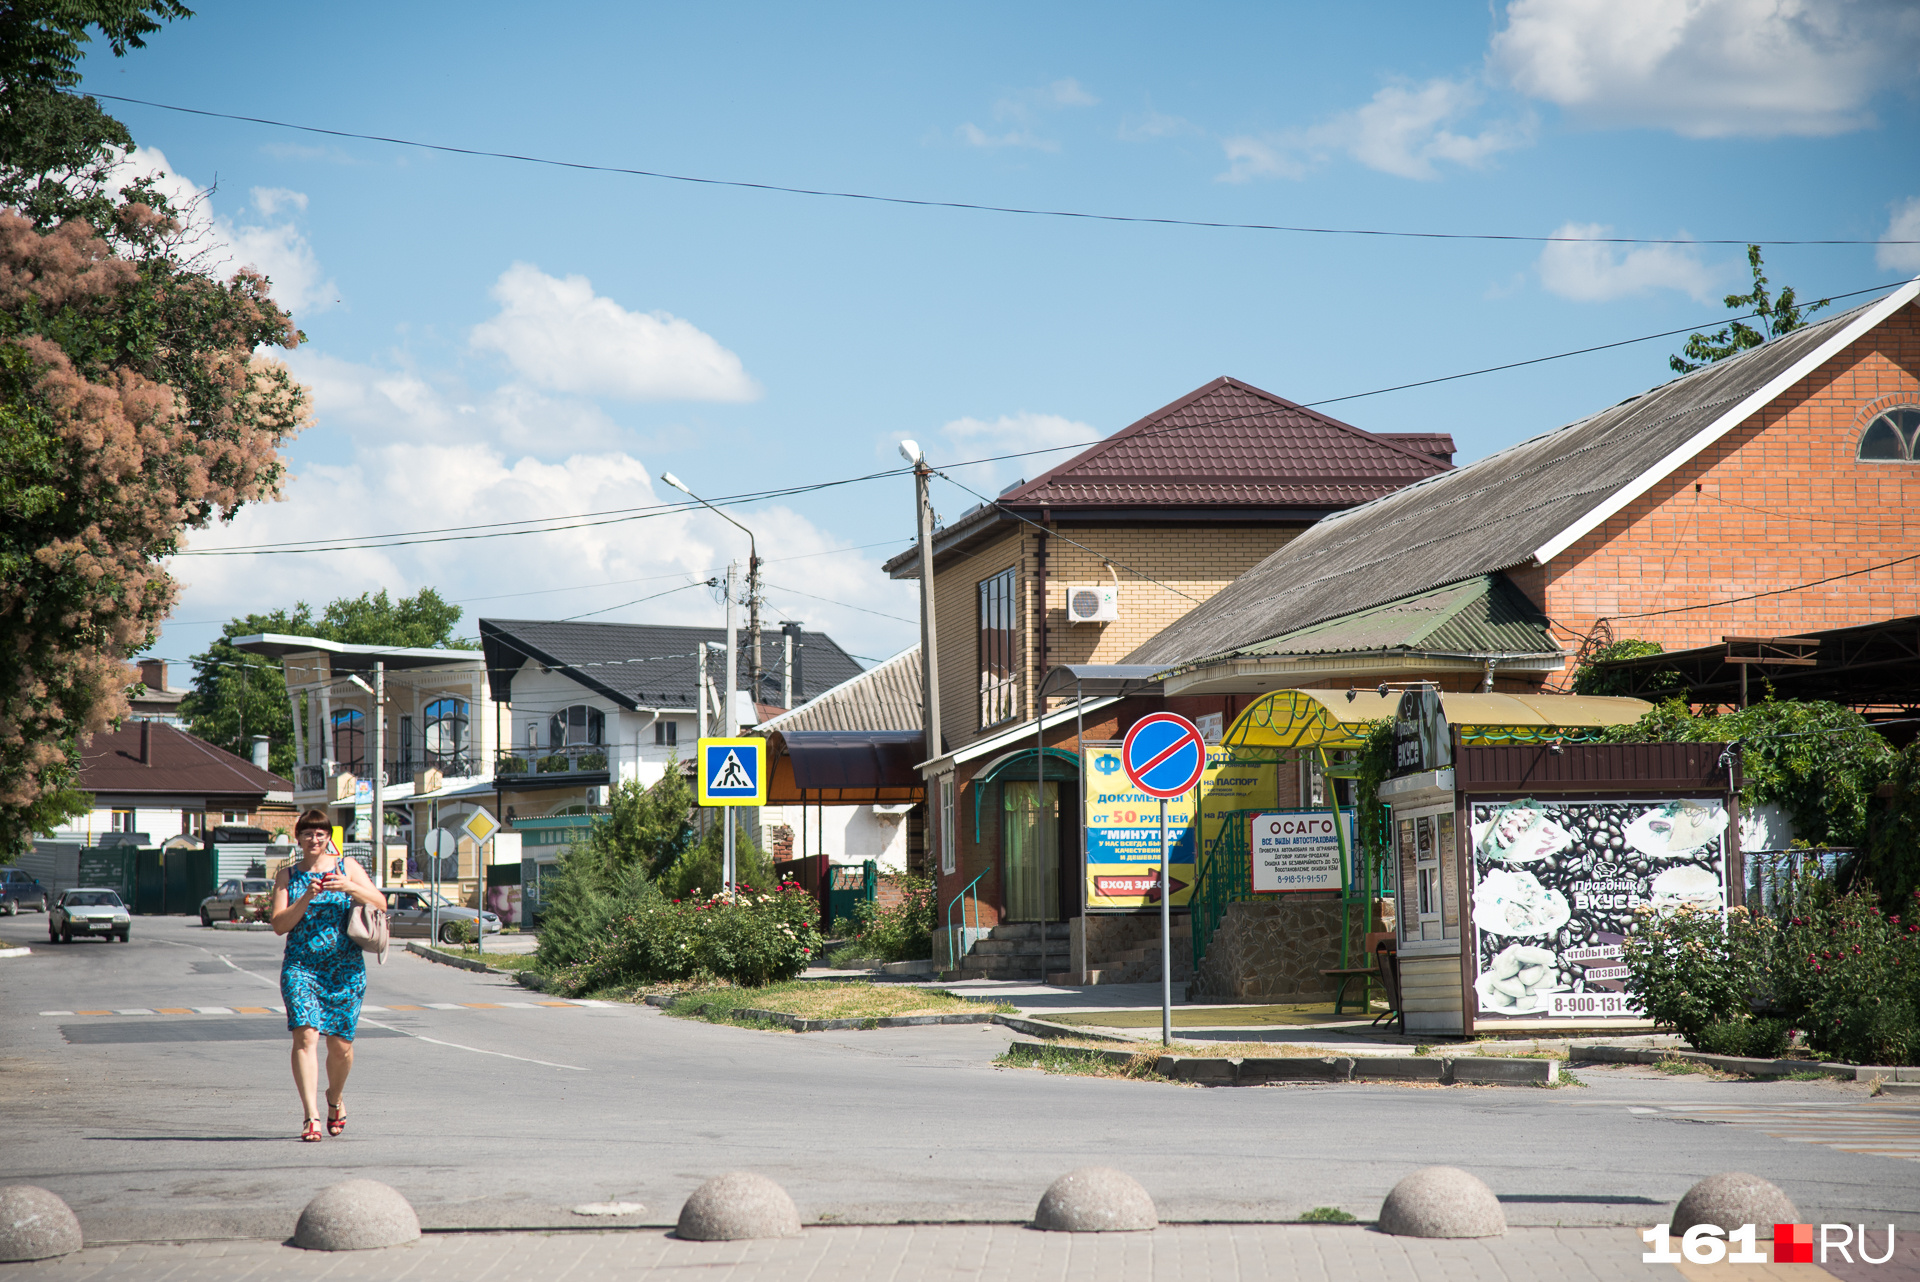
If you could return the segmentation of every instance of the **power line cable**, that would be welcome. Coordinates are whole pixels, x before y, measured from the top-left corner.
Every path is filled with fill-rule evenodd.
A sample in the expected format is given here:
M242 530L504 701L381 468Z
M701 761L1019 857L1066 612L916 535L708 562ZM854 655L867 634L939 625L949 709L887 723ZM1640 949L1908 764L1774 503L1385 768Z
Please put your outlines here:
M707 186L914 207L1086 221L1314 235L1454 241L1660 245L1733 245L1792 246L1841 245L1902 245L1920 243L1910 239L1819 238L1815 239L1588 237L1422 231L1237 222L1132 215L908 197L717 178L521 154L294 123L262 117L202 109L106 93L92 93L92 97L203 117L236 121L325 136L375 142L458 155Z

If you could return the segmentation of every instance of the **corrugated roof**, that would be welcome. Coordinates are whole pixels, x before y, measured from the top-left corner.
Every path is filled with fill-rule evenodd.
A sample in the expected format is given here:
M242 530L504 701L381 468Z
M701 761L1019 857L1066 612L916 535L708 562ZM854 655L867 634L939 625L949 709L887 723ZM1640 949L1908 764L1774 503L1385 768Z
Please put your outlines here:
M920 648L916 645L883 663L824 692L803 705L759 725L760 733L781 732L916 731L923 728L922 697L922 671Z
M1552 638L1547 617L1503 575L1484 575L1339 617L1241 648L1233 653L1245 656L1333 653L1400 649L1442 654L1484 655L1559 654L1562 648Z
M936 532L935 547L940 554L972 537L972 532L1005 518L1001 506L1035 516L1045 507L1054 518L1069 519L1078 511L1106 513L1117 509L1150 520L1154 510L1198 509L1229 514L1239 509L1251 519L1310 521L1448 470L1450 464L1432 454L1443 444L1450 454L1452 439L1436 432L1392 436L1370 433L1233 378L1220 377L1144 417L1030 481L1023 482ZM886 570L897 577L917 577L917 552L911 547L886 562Z
M1428 478L1317 523L1128 656L1127 662L1178 664L1225 653L1430 588L1530 562L1534 554L1665 462L1748 398L1835 339L1881 301L1767 342L1758 348L1691 373L1589 417L1527 440L1469 465Z
M702 642L725 644L725 629L663 625L498 619L481 619L479 625L493 697L510 701L512 676L527 659L534 659L627 707L694 708L698 647ZM796 701L817 695L861 673L860 665L825 634L802 630L798 641ZM763 679L757 702L778 704L781 700L785 637L778 629L763 629L761 640ZM717 689L724 683L724 663L713 661L708 674ZM742 627L740 687L746 689L746 632Z
M83 752L76 785L88 792L114 794L179 794L183 796L223 795L232 796L291 792L292 783L181 729L160 721L127 721L117 729L99 733ZM146 736L146 757L142 759L142 737Z

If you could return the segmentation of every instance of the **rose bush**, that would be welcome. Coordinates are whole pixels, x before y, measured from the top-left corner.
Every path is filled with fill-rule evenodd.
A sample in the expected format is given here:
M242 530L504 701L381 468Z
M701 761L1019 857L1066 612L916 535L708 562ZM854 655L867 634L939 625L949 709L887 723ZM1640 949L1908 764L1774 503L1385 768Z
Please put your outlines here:
M1735 908L1725 914L1683 906L1662 911L1643 904L1624 942L1625 987L1648 1017L1662 1027L1674 1029L1698 1047L1707 1028L1747 1020L1766 983L1766 965L1774 927L1772 921Z
M899 900L886 904L863 900L855 904L854 917L835 922L835 932L850 941L834 955L849 960L868 959L886 962L925 960L932 956L932 933L935 923L935 889L931 879L911 874L892 874L889 879L900 892Z
M1837 894L1823 884L1798 897L1780 930L1772 966L1775 997L1815 1051L1855 1063L1896 1065L1920 1062L1920 891L1914 891L1907 914L1887 914L1868 890Z

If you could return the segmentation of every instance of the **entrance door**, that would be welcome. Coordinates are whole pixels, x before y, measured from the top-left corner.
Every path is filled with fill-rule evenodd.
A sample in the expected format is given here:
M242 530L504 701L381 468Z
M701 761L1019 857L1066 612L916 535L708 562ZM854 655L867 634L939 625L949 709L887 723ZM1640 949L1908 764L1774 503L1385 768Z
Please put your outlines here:
M1003 785L1003 836L1006 918L1011 921L1056 921L1061 919L1059 813L1059 784L1052 782L1006 781Z

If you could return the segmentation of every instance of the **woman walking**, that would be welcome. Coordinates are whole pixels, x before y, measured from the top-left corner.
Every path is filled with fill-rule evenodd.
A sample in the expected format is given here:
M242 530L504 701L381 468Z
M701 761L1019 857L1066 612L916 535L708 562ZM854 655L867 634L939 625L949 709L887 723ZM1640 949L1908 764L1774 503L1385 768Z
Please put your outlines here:
M276 876L271 922L276 933L287 936L280 986L292 1036L292 1074L305 1112L302 1141L320 1142L317 1047L320 1035L327 1037L327 1133L338 1137L346 1127L343 1090L353 1062L353 1043L366 980L362 950L346 933L346 917L355 902L383 910L387 901L357 862L343 858L333 846L329 816L321 809L308 809L295 824L301 859Z

